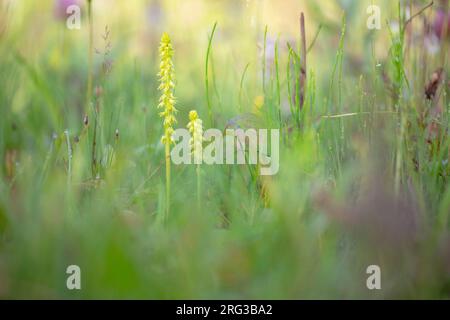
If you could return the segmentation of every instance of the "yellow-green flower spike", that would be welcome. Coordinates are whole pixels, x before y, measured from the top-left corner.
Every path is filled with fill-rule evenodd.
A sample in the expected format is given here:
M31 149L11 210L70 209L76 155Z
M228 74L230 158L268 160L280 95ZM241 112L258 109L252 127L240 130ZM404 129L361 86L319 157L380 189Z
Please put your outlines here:
M198 116L197 112L193 109L189 114L189 122L187 126L191 134L190 142L191 152L194 158L194 164L200 164L202 160L202 151L203 133L203 129L202 120Z
M163 144L171 144L173 141L172 135L174 131L173 126L176 122L175 115L177 111L174 106L175 104L175 99L173 94L174 86L174 69L172 60L173 54L173 50L170 38L166 32L162 34L159 50L160 58L160 70L158 74L160 83L159 88L158 88L161 92L161 96L159 100L158 108L163 109L163 111L159 113L164 119L163 123L164 127L164 134L161 140Z
M171 177L170 168L170 144L174 142L172 137L174 132L173 126L176 122L175 115L177 111L174 106L175 104L175 99L173 94L174 88L174 69L172 60L173 54L173 50L170 38L166 32L162 34L159 50L160 58L160 69L158 75L160 83L158 90L161 91L161 96L159 100L158 108L163 110L158 114L163 118L164 134L161 140L165 147L166 173L166 203L164 221L167 222L170 210L170 175Z

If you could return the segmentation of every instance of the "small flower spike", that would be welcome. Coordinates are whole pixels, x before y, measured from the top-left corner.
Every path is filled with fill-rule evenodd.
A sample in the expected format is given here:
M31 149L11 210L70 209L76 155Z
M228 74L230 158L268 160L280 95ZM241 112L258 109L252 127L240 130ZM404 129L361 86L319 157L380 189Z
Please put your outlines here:
M193 109L189 114L189 122L187 126L191 134L190 142L191 152L194 158L194 163L199 165L202 161L202 151L203 133L203 129L202 120L198 116L197 112Z
M173 54L173 50L170 38L167 33L163 33L159 49L160 59L160 70L158 74L160 83L158 90L161 91L161 96L159 100L158 108L164 110L158 114L165 119L163 120L164 129L164 134L161 140L163 144L170 144L174 142L172 136L174 131L173 126L176 122L175 115L177 111L174 106L175 104L175 99L173 94L174 88L174 69L172 60Z

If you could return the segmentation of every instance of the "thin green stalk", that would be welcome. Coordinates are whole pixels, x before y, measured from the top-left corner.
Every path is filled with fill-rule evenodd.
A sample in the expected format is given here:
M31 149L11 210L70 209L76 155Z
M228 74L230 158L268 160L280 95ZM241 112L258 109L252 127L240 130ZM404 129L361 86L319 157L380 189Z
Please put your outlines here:
M401 175L403 158L403 142L405 133L406 123L406 118L402 111L400 114L400 134L398 135L397 146L396 164L395 167L395 190L396 194L398 194L400 190Z
M306 52L307 54L311 51L314 46L315 43L322 28L323 27L322 24L319 24L318 28Z
M300 111L303 108L306 97L307 79L307 53L306 42L305 25L304 14L302 11L300 18L300 24L301 46L300 55L301 59L300 64L300 69L298 89L299 93L299 107Z
M404 28L403 19L401 11L401 6L399 1L398 8L399 22L400 28L398 36L395 36L390 29L389 29L393 42L392 48L391 48L394 71L395 99L394 104L399 112L400 131L398 135L395 162L395 171L394 186L396 194L398 194L400 190L402 166L403 160L403 145L407 122L406 115L406 111L402 99L403 86L405 78L403 49L404 47Z
M262 71L262 90L265 96L266 80L266 53L267 37L268 27L266 24L264 34L263 52Z
M344 39L346 28L346 18L344 13L342 20L342 29L335 61L332 71L330 84L329 89L327 105L328 115L330 115L330 105L333 99L333 94L334 80L337 70L338 72L338 107L341 112L341 81L342 73L341 69L342 67L343 51ZM343 150L339 146L338 139L338 135L334 134L334 141L336 154L337 164L337 169L339 174L341 171L341 154L343 154ZM339 126L341 137L343 141L343 124L340 120Z
M93 52L94 48L93 41L93 23L92 4L92 0L87 0L88 4L88 11L89 33L88 56L88 76L87 91L86 104L87 104L86 108L88 108L90 104L90 101L92 97L93 75Z
M250 63L247 63L246 67L244 69L243 73L241 77L240 83L239 96L239 112L242 112L242 93L244 78L249 67Z
M337 69L342 60L344 39L346 27L346 21L345 14L342 19L342 27L341 34L338 46L338 50L336 56L335 62L333 66L329 88L328 97L328 103L331 103L333 99L332 98L333 89L334 85L334 80L336 72ZM340 99L340 91L339 93L339 101Z
M212 106L211 105L209 90L209 63L210 55L212 44L212 40L217 26L217 22L215 22L210 37L209 35L208 44L206 57L205 64L205 88L206 96L210 125L213 126Z
M280 90L279 71L279 65L278 58L279 54L278 49L278 39L277 39L275 44L274 53L274 59L275 67L276 79L277 99L278 112L279 124L280 129L282 129L281 109L281 97Z
M94 128L92 144L91 163L92 178L95 179L97 176L97 154L96 150L97 146L97 133L98 119L98 115L96 111L94 111L95 113L94 124Z
M312 125L313 113L315 102L315 93L316 95L315 88L315 75L312 69L309 73L309 78L307 83L308 83L306 94L307 101L305 101L305 108L309 108L309 110L305 110L304 115L304 120L305 128L310 128Z
M291 60L293 56L292 50L291 50L289 46L289 51L288 58L286 74L287 74L287 86L289 105L291 114L295 121L295 112L293 106L292 100L293 100L291 87L290 82L291 84L291 71L290 73L291 65Z
M165 201L166 199L165 214L164 220L165 224L168 221L170 209L170 196L171 168L170 148L170 144L166 143L165 145L165 149L166 169L166 194ZM170 136L166 135L166 139L170 139Z
M201 171L200 164L198 164L196 168L197 182L197 205L198 211L200 214L201 210Z
M67 180L67 184L69 188L71 183L72 167L72 150L70 141L69 132L67 128L64 132L66 139L67 147L68 163Z

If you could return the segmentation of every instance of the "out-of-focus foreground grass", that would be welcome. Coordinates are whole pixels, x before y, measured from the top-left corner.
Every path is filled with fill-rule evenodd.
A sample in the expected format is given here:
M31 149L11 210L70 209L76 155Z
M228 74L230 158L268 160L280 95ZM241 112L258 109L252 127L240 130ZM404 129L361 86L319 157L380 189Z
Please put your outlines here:
M396 1L298 1L252 0L126 1L92 0L93 30L92 94L88 95L89 61L89 30L87 1L77 1L81 8L81 30L68 30L65 15L56 8L75 1L0 1L0 298L450 298L450 213L448 35L447 1L437 1L418 15L413 16L428 4L424 1L401 1L400 15ZM186 126L190 109L196 109L207 127L281 128L280 169L275 177L259 176L253 166L202 166L201 211L197 207L195 166L172 166L171 207L167 223L162 223L165 199L164 148L160 141L163 130L158 111L158 44L163 31L173 39L178 128ZM305 13L308 53L303 107L296 98L301 51L299 18L301 10ZM382 274L382 290L366 289L366 267L379 264ZM82 290L66 289L66 267L73 264L81 267ZM381 7L381 30L368 30L366 8L372 3ZM207 59L208 39L212 48ZM93 165L93 136L96 140ZM209 120L208 100L213 115Z

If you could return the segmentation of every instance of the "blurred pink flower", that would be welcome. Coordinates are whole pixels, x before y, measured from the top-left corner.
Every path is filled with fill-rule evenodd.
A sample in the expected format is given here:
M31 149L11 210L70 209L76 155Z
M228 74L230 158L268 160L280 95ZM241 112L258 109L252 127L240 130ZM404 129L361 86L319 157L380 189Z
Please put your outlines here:
M450 34L450 12L445 13L445 11L439 8L436 12L435 18L433 24L433 30L435 34L438 38L441 38L444 31L445 22L447 22L447 36L449 36Z
M65 20L68 16L67 12L67 8L72 5L80 5L78 0L55 0L54 9L54 14L57 19L61 20Z
M397 195L390 188L391 184L387 183L380 172L375 171L363 179L365 184L361 184L357 192L351 192L346 203L341 202L331 196L329 192L324 189L314 194L313 202L316 208L322 211L332 220L336 221L360 239L365 238L372 247L397 249L400 248L413 248L423 234L422 215L412 188L408 193Z
M147 7L146 13L147 17L147 22L151 28L160 28L164 22L164 14L162 6L159 0L157 0L149 3Z

